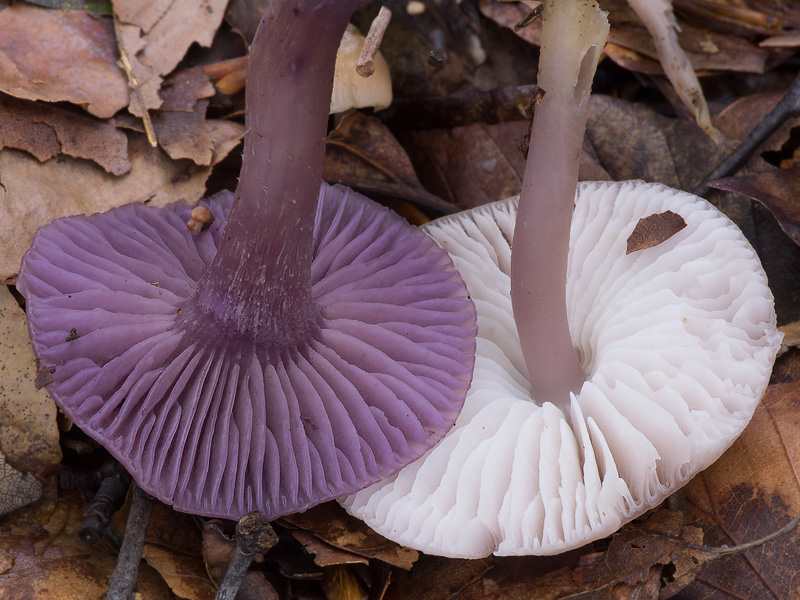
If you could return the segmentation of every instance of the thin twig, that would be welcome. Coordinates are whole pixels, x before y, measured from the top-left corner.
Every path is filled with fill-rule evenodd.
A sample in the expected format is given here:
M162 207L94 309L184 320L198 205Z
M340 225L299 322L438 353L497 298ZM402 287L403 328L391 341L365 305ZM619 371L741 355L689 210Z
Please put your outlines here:
M148 108L141 90L141 85L135 75L134 69L124 45L120 22L115 12L113 19L115 34L117 45L120 55L120 61L128 79L130 87L136 99L140 106L145 131L149 144L155 148L158 144L156 133L151 120Z
M109 582L109 589L106 600L134 600L139 566L144 546L146 535L151 516L157 500L142 490L134 483L132 490L131 504L124 537L120 550L116 566Z
M241 518L237 524L236 531L236 547L223 580L215 596L215 600L234 600L243 579L256 553L264 554L277 543L278 539L271 526L262 513L254 511Z
M710 191L709 182L729 176L738 171L757 148L768 138L788 119L800 115L800 72L795 79L781 100L770 113L766 115L750 133L745 140L704 179L703 183L693 190L694 195L704 196Z
M103 537L114 515L123 506L132 479L130 475L119 463L115 462L117 469L110 474L103 478L91 504L84 514L84 521L79 531L79 537L86 543L92 545L97 544Z
M544 6L545 5L541 4L536 7L525 17L513 27L513 31L517 32L533 23L537 18L541 17L543 10Z
M384 35L392 16L390 10L383 5L378 14L373 21L371 25L363 46L356 66L356 70L358 74L365 78L371 76L374 71L374 60L378 51Z

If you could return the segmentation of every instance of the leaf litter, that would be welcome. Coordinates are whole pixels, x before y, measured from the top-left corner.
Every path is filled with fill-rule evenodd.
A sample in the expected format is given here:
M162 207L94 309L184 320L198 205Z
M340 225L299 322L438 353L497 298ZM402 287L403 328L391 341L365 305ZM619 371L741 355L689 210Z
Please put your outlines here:
M243 134L241 84L224 79L241 71L220 61L237 58L231 36L247 39L264 1L164 2L113 2L116 21L78 9L59 11L17 2L0 10L0 274L10 284L35 228L60 215L99 211L134 200L159 205L181 198L191 201L232 184L238 171L235 147ZM279 545L255 562L239 596L277 598L499 598L791 598L797 593L797 530L740 553L724 556L714 549L746 543L778 531L800 511L800 459L792 444L799 421L800 352L790 344L775 366L775 381L739 442L669 502L607 539L560 557L489 558L467 561L424 556L381 539L331 504L276 522ZM383 113L359 112L345 115L330 132L325 178L358 187L418 221L517 194L525 164L517 148L528 127L522 112L535 78L538 23L514 33L510 29L538 3L447 0L419 15L405 13L405 3L389 3L395 14L381 48L393 72L396 103ZM790 79L782 65L796 54L800 9L759 0L732 4L694 0L676 0L682 41L701 76L716 126L727 138L717 146L689 119L671 94L644 29L622 0L600 1L611 12L612 37L599 71L584 148L581 179L642 178L692 190L777 102ZM0 341L0 449L4 457L1 475L14 484L0 488L0 499L42 497L0 520L0 595L21 598L101 597L114 562L114 535L89 548L76 536L92 491L59 491L54 482L57 471L93 468L99 451L76 431L63 432L60 449L54 405L33 384L37 370L26 341L23 311L10 291L0 305ZM717 184L709 199L733 217L757 248L768 273L782 323L800 322L796 194L797 121L789 120L749 159L744 172ZM183 515L161 505L148 534L140 594L142 598L212 598L230 556L232 524ZM378 8L366 7L354 20L365 31ZM151 148L141 117L150 116L159 148ZM60 49L70 43L79 49L66 65ZM140 84L141 107L130 87L131 72ZM131 59L129 72L118 63L121 47ZM125 508L113 523L123 530ZM213 88L206 76L219 71Z

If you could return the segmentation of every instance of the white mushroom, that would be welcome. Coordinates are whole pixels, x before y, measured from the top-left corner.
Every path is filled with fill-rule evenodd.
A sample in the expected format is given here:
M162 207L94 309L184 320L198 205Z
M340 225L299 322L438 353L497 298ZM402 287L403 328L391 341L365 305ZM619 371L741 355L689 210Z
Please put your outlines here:
M609 534L659 502L717 459L743 430L766 387L779 342L771 294L757 256L735 225L706 201L655 183L580 183L572 225L567 290L569 323L588 381L562 406L533 399L510 302L510 259L517 202L515 198L435 221L426 230L452 255L478 309L478 347L472 387L454 430L435 448L391 480L379 483L346 499L344 506L386 537L431 554L474 558L491 554L556 554ZM638 219L668 210L681 215L688 226L663 243L626 255L626 242Z
M472 385L455 427L434 449L387 481L380 482L343 500L346 508L388 538L428 553L454 557L559 553L612 533L622 524L654 506L719 457L744 429L767 385L780 340L771 293L757 255L733 223L703 199L656 184L633 182L580 184L575 192L590 82L608 24L590 0L546 0L539 81L546 93L536 112L521 197L438 220L425 228L453 257L478 311L477 355ZM627 241L641 219L668 212L676 213L687 225L672 236L629 254Z

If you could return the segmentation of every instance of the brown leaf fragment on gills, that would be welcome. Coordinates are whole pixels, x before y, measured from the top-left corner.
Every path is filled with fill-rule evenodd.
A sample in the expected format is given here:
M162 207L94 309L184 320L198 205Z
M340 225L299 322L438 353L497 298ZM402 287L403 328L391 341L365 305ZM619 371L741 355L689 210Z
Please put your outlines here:
M668 210L667 211L641 218L628 238L626 254L656 246L667 240L687 226L684 219L678 214Z

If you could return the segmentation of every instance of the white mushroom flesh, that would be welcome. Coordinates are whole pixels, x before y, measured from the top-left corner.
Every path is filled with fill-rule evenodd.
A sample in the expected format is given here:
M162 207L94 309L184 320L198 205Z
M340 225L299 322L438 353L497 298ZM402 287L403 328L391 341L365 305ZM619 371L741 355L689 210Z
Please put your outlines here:
M613 533L620 525L651 508L717 459L743 430L765 390L780 341L771 293L757 255L735 225L705 200L654 183L580 183L572 225L567 290L570 331L588 377L580 392L567 400L532 398L509 299L511 250L517 199L488 205L431 223L426 230L451 254L477 307L479 332L473 384L456 425L441 443L392 479L374 485L342 501L345 507L387 538L428 553L454 557L560 553ZM669 210L681 215L688 226L660 244L626 255L626 240L639 219Z

